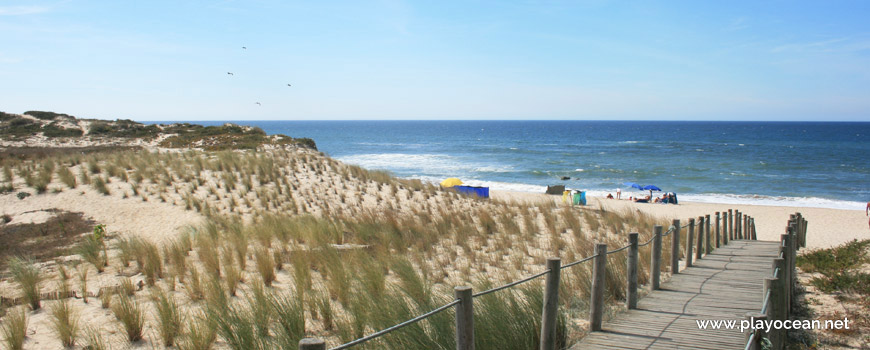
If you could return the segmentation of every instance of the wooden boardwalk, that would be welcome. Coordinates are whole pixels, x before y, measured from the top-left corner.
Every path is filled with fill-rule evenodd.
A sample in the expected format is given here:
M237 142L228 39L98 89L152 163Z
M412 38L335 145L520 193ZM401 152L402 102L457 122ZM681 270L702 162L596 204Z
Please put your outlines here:
M779 255L779 242L736 240L695 262L694 266L683 270L661 286L661 290L655 291L638 301L638 309L620 313L608 322L604 323L602 331L591 333L570 349L744 349L745 336L739 329L725 330L699 330L695 320L731 319L740 321L747 312L759 312L763 301L763 278L771 276L772 261ZM608 286L608 288L624 288L624 286Z

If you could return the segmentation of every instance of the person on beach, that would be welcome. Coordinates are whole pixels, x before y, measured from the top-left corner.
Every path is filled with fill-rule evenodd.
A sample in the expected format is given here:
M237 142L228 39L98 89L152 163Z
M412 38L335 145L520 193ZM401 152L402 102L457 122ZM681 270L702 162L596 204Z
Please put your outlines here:
M621 199L621 188L617 188L616 191L616 198L617 200ZM868 203L868 207L870 207L870 203Z
M870 216L870 202L868 202L866 207L865 212L867 216ZM868 224L870 224L870 221L868 221Z
M614 198L612 194L610 193L609 192L606 198L608 199L612 199Z

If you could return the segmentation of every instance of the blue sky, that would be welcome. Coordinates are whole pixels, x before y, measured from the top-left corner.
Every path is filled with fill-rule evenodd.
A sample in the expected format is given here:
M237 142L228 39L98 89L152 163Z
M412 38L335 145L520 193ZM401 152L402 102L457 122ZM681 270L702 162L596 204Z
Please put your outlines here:
M870 1L668 1L346 1L32 1L0 0L0 111L20 113L30 109L60 111L81 117L146 120L384 119L597 119L754 120L870 120Z

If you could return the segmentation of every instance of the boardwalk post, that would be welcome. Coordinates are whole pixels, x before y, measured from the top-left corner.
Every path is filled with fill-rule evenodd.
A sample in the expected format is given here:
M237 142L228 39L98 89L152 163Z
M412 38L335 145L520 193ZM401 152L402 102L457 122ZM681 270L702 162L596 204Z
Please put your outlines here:
M759 350L763 349L761 339L766 336L764 329L755 329L754 327L759 320L763 322L768 319L765 314L753 312L750 312L745 315L746 319L750 322L751 326L753 326L746 335L747 342L748 342L753 333L756 336L752 337L752 343L745 349L755 350Z
M720 233L720 212L715 212L716 223L715 230L715 235L716 245L715 243L716 249L720 247L721 238Z
M560 279L561 260L557 257L548 258L547 264L548 272L546 279L544 299L539 349L544 350L551 350L555 349L556 341L556 328L558 308L558 294Z
M751 239L751 232L749 224L750 217L746 215L744 215L744 220L743 218L744 226L744 230L743 228L745 238L747 239Z
M314 338L304 338L299 341L298 346L298 350L326 350L326 345L324 341L320 339Z
M637 309L637 295L638 273L638 241L639 233L630 233L628 237L629 239L629 248L627 262L627 272L628 276L626 296L627 309Z
M704 217L699 215L698 220L697 233L697 238L695 256L696 261L702 258L703 249L704 231Z
M461 301L456 305L455 320L456 332L455 330L456 346L457 350L474 350L474 344L473 306L473 295L471 286L463 286L454 288L455 298Z
M705 227L706 249L705 253L708 254L712 252L713 248L711 244L711 216L712 215L709 214L705 215L705 223L706 223Z
M679 273L680 247L680 236L681 232L680 221L679 219L674 219L672 224L674 227L674 231L671 236L672 238L671 243L672 247L671 260L671 271L672 275Z
M728 211L727 218L728 216L727 223L728 229L729 239L733 240L737 238L734 236L733 219L733 209L728 209Z
M751 236L752 240L757 240L757 233L755 227L756 227L755 224L754 217L751 217L750 220L750 224Z
M695 219L690 217L689 221L689 225L687 235L687 240L686 251L687 249L686 258L686 267L690 267L693 266L693 248Z
M742 214L739 210L735 210L735 235L736 235L738 239L746 239L743 235L743 233L741 223Z
M784 309L789 310L791 303L791 286L793 283L793 272L791 268L793 256L789 250L791 249L791 236L787 234L781 236L783 242L785 242L782 248L785 265L783 269L783 277L785 285L784 289L785 297L785 304ZM787 311L785 317L788 317Z
M729 238L728 229L728 213L723 211L722 214L722 230L723 244L727 245L729 240L732 238L730 236Z
M593 272L590 307L590 331L601 331L602 325L604 306L604 298L605 286L607 245L603 243L597 243L594 250L595 256L593 263Z
M660 289L661 260L662 252L662 226L656 225L654 228L654 235L652 243L651 260L651 286L652 290L656 290Z
M777 258L773 260L772 266L774 271L778 268L780 273L774 278L770 278L770 285L765 279L765 288L771 288L771 298L768 313L769 319L774 320L778 319L783 320L785 319L787 296L784 292L785 292L786 281L785 274L786 260L783 258Z
M797 243L795 231L796 231L796 222L791 222L789 228L789 240L787 243L788 250L790 254L790 259L788 262L790 263L789 270L790 276L788 288L789 294L789 311L792 303L795 300L794 289L796 285L797 278L796 265L796 259Z

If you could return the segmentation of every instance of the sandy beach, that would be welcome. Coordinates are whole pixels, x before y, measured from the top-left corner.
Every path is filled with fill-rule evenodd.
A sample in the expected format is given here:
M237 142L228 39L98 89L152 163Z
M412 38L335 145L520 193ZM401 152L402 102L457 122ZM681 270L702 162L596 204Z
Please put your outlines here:
M725 204L681 201L679 205L670 205L651 203L637 203L626 200L594 198L588 198L588 208L602 209L620 212L631 210L640 211L664 219L680 219L684 225L687 219L718 212L725 212L729 209L738 210L755 218L759 240L779 240L780 235L784 233L785 225L790 215L799 212L808 220L807 237L807 248L813 249L833 247L855 239L870 239L870 230L867 225L867 218L862 211L824 208ZM509 191L492 191L492 197L496 199L528 202L547 201L562 202L561 196Z

